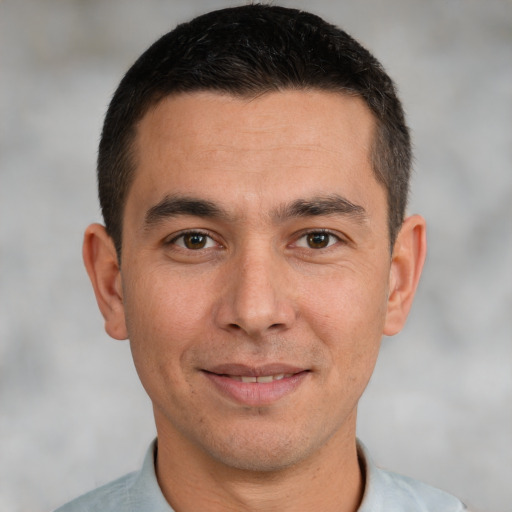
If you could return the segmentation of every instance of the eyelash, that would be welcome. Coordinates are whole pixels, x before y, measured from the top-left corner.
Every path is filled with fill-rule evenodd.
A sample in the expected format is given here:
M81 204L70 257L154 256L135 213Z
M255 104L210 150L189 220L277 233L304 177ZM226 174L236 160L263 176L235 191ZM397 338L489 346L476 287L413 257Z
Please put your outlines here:
M178 245L177 241L184 238L189 235L195 235L207 238L211 241L220 246L221 244L214 239L209 232L201 230L196 229L192 230L183 231L169 239L165 241L165 245L172 246L176 246L183 250L187 250L191 252L198 251L202 249L211 249L212 247L201 248L195 249L191 249L184 246Z
M328 249L337 243L347 243L340 236L326 229L315 229L303 232L296 238L292 245L294 245L302 249L316 251ZM200 230L186 230L174 236L169 240L165 241L165 245L171 245L179 247L181 249L193 252L211 249L214 247L199 247L195 249L186 246L185 241L182 245L177 243L177 241L184 238L189 235L195 235L201 237L205 237L219 246L221 245L209 232ZM328 237L327 245L324 247L302 247L297 245L300 240L312 235L322 235ZM204 245L208 244L207 239ZM309 245L308 242L305 243Z
M341 237L333 232L327 229L313 229L301 233L295 240L293 244L302 249L317 251L329 249L330 248L338 243L345 243L345 240ZM328 245L325 247L316 247L318 248L310 247L301 247L297 245L300 240L311 235L323 235L329 237ZM331 243L331 239L334 239L333 243Z

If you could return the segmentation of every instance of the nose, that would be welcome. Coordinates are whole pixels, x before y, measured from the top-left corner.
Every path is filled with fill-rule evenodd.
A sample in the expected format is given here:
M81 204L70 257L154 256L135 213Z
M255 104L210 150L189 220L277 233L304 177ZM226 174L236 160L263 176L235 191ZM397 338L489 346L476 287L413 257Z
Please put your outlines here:
M247 251L229 265L222 277L223 281L221 288L223 292L217 305L216 319L220 328L234 332L244 333L252 338L259 338L271 333L278 333L289 329L293 324L297 315L291 284L287 278L286 263L280 256L268 251L263 250L258 253L254 251Z

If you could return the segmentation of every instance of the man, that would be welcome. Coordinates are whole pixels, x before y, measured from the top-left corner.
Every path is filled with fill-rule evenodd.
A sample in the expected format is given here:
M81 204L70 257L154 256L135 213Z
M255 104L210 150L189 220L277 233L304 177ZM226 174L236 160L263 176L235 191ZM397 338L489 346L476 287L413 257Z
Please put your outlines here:
M425 221L418 215L405 218L411 155L409 135L393 85L377 61L347 34L311 14L273 6L252 5L209 13L177 27L147 50L125 75L114 96L105 119L98 160L99 195L106 226L91 225L84 236L84 259L109 336L129 340L138 374L153 404L158 437L148 452L142 470L85 495L58 511L304 511L369 512L458 511L466 509L458 499L426 485L376 468L355 433L357 403L373 371L382 335L394 335L404 325L421 272L426 250Z

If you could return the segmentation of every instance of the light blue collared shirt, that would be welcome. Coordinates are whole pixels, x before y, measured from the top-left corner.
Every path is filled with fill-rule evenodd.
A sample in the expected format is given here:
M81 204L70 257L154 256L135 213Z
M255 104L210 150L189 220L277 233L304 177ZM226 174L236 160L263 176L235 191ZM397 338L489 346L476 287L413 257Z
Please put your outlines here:
M360 461L365 473L365 491L358 512L461 512L467 510L462 502L448 493L415 480L381 469L374 465L364 445L358 441L358 452ZM141 470L127 475L115 481L90 492L59 508L54 512L174 512L164 497L157 482L154 464L157 446L156 439L147 451Z

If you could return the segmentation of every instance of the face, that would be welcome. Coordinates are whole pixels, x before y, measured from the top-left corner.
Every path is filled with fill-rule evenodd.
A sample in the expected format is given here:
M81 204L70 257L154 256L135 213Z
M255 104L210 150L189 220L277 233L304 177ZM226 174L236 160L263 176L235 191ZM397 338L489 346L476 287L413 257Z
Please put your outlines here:
M355 435L356 406L373 370L382 334L386 329L392 262L389 247L385 191L373 175L370 158L374 119L362 100L334 93L287 91L247 100L213 93L197 93L166 98L140 121L135 147L137 158L136 176L127 197L123 230L122 266L118 283L123 308L117 324L125 324L138 374L153 403L160 441L176 442L224 466L257 470L274 470L295 465Z

